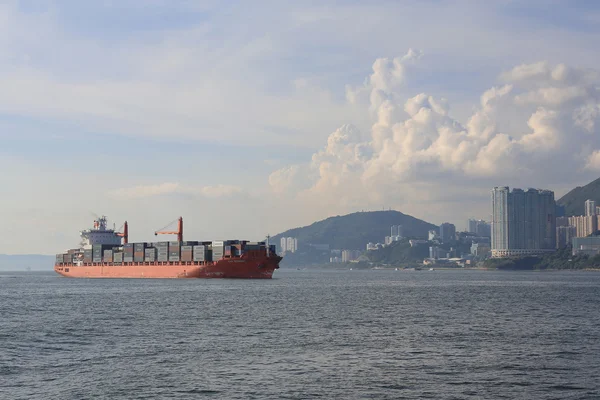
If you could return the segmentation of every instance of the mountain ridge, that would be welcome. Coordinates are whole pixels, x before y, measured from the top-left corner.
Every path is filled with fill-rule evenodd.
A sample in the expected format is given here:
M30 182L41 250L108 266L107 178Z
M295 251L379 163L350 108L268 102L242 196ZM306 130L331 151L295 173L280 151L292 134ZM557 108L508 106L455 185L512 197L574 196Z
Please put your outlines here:
M565 216L577 216L585 214L585 201L589 199L596 201L596 205L600 205L600 178L599 178L583 186L579 186L573 189L563 196L556 203L565 207Z
M370 242L383 242L385 237L390 235L390 226L395 225L403 225L403 236L426 238L429 230L438 230L437 226L404 213L392 210L386 211L364 211L329 217L306 226L293 228L280 233L271 238L278 246L282 237L297 237L300 246L308 244L327 244L332 249L351 249L355 250L366 249L366 244Z

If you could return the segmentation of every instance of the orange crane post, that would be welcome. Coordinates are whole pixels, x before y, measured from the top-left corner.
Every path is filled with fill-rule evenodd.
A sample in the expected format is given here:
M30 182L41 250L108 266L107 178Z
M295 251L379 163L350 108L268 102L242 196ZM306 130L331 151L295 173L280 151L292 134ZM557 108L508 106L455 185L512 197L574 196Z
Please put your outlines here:
M172 234L177 235L177 239L179 243L183 241L183 219L184 218L180 217L177 221L178 223L177 227L177 231L167 231L163 229L155 232L155 236L161 234Z
M117 232L116 235L120 237L123 237L123 243L126 244L128 243L128 224L126 220L123 226L123 232Z

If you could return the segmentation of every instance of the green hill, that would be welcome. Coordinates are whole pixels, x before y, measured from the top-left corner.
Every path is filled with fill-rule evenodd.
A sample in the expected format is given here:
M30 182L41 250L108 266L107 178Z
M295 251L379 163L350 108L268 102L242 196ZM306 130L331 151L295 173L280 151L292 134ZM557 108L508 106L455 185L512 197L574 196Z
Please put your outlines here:
M309 244L328 244L330 249L350 249L361 250L366 249L366 244L370 242L376 243L383 242L385 237L390 235L390 226L395 225L403 225L403 236L426 238L429 230L438 230L437 226L397 211L376 211L372 212L359 212L342 216L331 217L304 227L291 229L272 237L272 243L279 245L281 237L297 237L299 247L305 246Z
M558 204L565 207L565 216L573 216L584 215L585 201L589 199L596 201L596 205L600 205L600 177L594 181L582 187L577 187L569 192L557 201Z

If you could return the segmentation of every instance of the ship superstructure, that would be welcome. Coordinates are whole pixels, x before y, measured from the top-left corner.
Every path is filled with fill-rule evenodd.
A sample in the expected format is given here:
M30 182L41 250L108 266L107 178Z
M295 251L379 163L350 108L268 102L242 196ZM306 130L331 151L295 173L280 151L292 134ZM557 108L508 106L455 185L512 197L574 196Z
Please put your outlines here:
M81 248L69 250L56 256L55 271L63 276L76 277L180 278L188 277L207 278L271 278L274 270L279 268L281 257L276 254L275 247L267 242L252 242L244 240L194 241L183 241L183 218L177 219L177 230L158 230L154 235L169 234L177 235L177 241L146 243L148 242L129 243L127 222L124 223L122 232L107 228L107 217L103 216L95 220L92 228L80 232L81 240Z

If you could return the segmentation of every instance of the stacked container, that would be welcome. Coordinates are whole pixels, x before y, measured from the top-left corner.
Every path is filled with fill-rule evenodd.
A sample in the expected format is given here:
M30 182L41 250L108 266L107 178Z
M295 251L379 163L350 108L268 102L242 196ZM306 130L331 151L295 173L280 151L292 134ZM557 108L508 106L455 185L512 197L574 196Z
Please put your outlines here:
M115 264L119 264L123 262L123 252L113 252L113 261Z
M207 261L206 258L207 246L201 245L195 245L197 246L193 246L193 261L201 262L203 261Z
M176 241L177 242L169 242L168 250L168 261L179 262L180 260L180 255L181 247L180 242Z
M93 250L91 249L85 249L84 252L83 262L86 263L92 263L93 261Z
M147 262L155 262L156 260L156 248L152 247L151 247L144 249L144 261Z
M221 260L219 259L223 258L224 252L224 248L225 242L221 241L213 241L212 244L212 252L213 260L216 261Z
M72 254L63 254L63 263L72 263Z
M96 245L92 245L92 262L97 263L103 262L102 261L102 251L103 249L101 244L94 244Z
M123 245L123 262L133 262L134 260L134 244L132 243L128 243Z
M159 242L154 244L155 247L157 251L157 261L162 262L164 262L168 261L168 257L169 247L168 249L169 242Z
M181 248L181 261L183 262L187 262L192 261L193 250L193 246L191 245L182 245Z
M64 255L62 254L57 254L56 257L56 264L60 264L64 262Z
M146 247L146 243L135 243L134 246L134 261L137 262L143 262L145 257L145 253L144 252Z
M103 253L103 261L112 263L113 261L113 250L104 250Z

